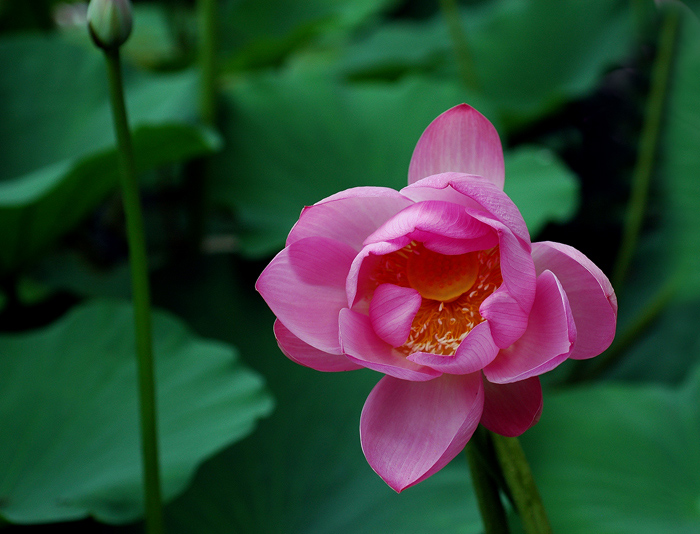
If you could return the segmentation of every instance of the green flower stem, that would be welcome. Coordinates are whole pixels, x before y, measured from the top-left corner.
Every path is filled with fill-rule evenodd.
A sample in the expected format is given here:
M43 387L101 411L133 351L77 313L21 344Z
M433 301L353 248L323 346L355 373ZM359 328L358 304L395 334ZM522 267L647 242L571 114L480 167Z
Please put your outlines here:
M463 28L458 6L456 0L440 0L440 6L448 28L453 44L458 64L461 79L464 86L468 89L478 91L479 85L469 44Z
M217 93L216 89L217 71L216 54L218 38L216 0L198 0L197 8L199 29L198 33L199 43L199 58L201 82L200 87L200 114L203 123L208 126L214 126L216 120L217 106Z
M679 9L668 9L664 17L660 34L657 55L655 60L651 77L651 86L639 148L639 155L633 172L631 197L628 205L620 249L613 272L612 283L618 292L621 288L635 252L645 213L649 187L659 140L663 114L671 71L679 23Z
M551 528L540 496L523 450L517 438L506 437L491 433L494 449L502 470L507 485L510 490L515 507L519 515L526 534L551 534Z
M119 152L122 166L121 183L126 222L131 272L138 368L142 453L144 480L146 527L148 534L161 534L163 530L163 522L158 453L155 394L154 363L153 359L148 271L144 227L139 195L135 164L124 99L119 52L118 48L105 50L109 82L110 97Z
M470 469L473 486L484 526L485 534L509 534L509 530L506 513L501 500L498 483L488 465L489 448L491 444L488 432L483 427L479 426L464 450L466 454Z
M212 128L216 126L218 107L217 74L218 76L217 49L218 41L217 0L197 0L198 39L199 93L199 113L202 124ZM187 252L196 254L200 252L205 230L206 193L209 170L209 160L203 156L188 162L185 168L186 179L184 185L185 192L188 199L189 231L187 238L188 247Z

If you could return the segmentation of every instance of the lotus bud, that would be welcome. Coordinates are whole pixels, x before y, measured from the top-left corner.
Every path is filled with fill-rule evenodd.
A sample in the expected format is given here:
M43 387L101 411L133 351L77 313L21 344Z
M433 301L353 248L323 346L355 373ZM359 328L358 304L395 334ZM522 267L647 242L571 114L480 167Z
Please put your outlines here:
M129 37L133 26L131 4L129 0L91 0L88 7L87 14L88 27L94 42L103 49L112 49L120 47Z

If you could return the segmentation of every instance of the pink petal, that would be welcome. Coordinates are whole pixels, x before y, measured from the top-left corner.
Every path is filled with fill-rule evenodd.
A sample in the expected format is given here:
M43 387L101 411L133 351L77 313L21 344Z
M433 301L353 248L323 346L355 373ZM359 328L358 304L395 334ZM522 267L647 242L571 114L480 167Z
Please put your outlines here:
M388 485L398 492L427 478L442 468L462 450L478 425L483 405L483 390L480 372L469 375L458 376L446 375L428 382L409 382L386 376L377 384L368 397L361 415L360 434L363 451L370 465Z
M356 253L350 246L330 239L318 237L311 237L296 242L282 250L271 262L259 277L256 287L273 312L292 333L306 343L322 351L337 354L341 354L338 325L338 315L341 309L348 306L345 288L346 277Z
M577 330L576 344L570 357L574 359L587 359L598 355L610 346L615 334L617 311L617 300L613 289L606 275L582 253L570 246L552 242L540 242L533 244L532 255L538 273L548 269L557 276L568 297Z
M427 366L444 373L455 374L467 374L480 370L491 362L498 355L498 348L494 343L488 323L482 322L474 327L460 344L454 356L444 356L421 352L413 353L407 358L416 363Z
M372 328L381 339L393 347L399 347L405 343L410 333L412 322L422 303L422 298L419 292L412 288L402 287L391 284L381 284L376 288L369 307L369 315Z
M500 258L500 269L503 280L502 291L506 291L516 301L526 316L529 312L535 295L536 281L535 267L531 255L529 242L525 243L516 237L507 226L482 212L477 212L467 209L473 217L492 227L498 234ZM494 329L500 340L501 333L498 329ZM511 322L510 328L515 328L515 322ZM511 309L511 313L515 313L515 309Z
M345 308L339 315L340 333L343 353L353 362L363 366L403 380L416 381L424 381L433 379L441 374L437 371L416 364L406 359L404 355L378 337L371 326L370 317Z
M450 172L425 178L402 189L400 194L417 202L432 200L440 200L456 203L472 209L476 208L485 211L493 218L501 222L523 242L529 244L530 240L528 229L517 207L505 193L490 182L477 176L472 176L459 173Z
M427 201L414 204L387 221L365 240L365 245L381 242L401 243L403 247L411 241L423 242L427 248L436 252L456 254L460 254L482 249L487 245L495 245L494 233L490 227L468 214L464 207L453 203L438 201Z
M365 246L354 259L347 277L346 284L347 301L352 308L362 299L371 295L376 287L376 283L372 281L371 276L382 256L403 248L404 244L395 242L393 243L386 243L382 242Z
M305 343L293 334L277 319L274 324L274 331L279 347L286 356L296 363L321 371L332 372L353 370L363 368L352 362L342 355L327 353L319 350Z
M486 299L480 307L479 312L482 317L488 321L495 345L499 348L503 349L508 347L520 338L527 328L529 314L524 311L518 303L506 290L505 284L503 285Z
M326 237L348 244L359 252L365 239L388 219L413 202L392 189L377 187L358 187L341 192L303 210L299 220L292 229L287 239L287 246L299 240L313 236Z
M419 140L412 156L409 168L408 183L411 184L425 177L445 172L458 172L482 176L495 184L498 188L503 189L505 175L503 153L498 133L491 123L476 110L465 104L461 104L448 110L436 118L426 129Z
M511 346L500 351L495 360L484 368L484 373L489 381L497 383L509 383L539 375L556 367L568 357L576 339L576 330L566 294L554 274L546 270L538 277L536 297L531 310L527 329L521 338Z
M484 408L480 423L491 431L504 436L513 437L518 436L537 423L540 417L543 405L542 392L538 376L508 384L494 384L484 378Z

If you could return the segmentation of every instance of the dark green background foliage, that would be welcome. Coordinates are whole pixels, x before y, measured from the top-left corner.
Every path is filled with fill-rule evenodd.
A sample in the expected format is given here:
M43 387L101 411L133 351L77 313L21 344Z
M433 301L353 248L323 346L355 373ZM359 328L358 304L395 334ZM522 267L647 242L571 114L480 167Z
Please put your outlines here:
M520 209L535 240L550 239L575 245L612 276L634 181L663 21L671 16L649 0L473 0L460 3L460 15L475 81L464 84L448 26L436 0L219 0L215 125L201 121L196 1L135 2L135 30L123 52L127 101L146 218L153 291L163 482L168 530L175 533L482 532L482 528L463 455L427 481L397 496L371 471L360 451L358 424L363 401L380 376L370 371L324 374L293 364L279 352L272 334L273 316L252 287L263 266L281 248L302 207L345 188L364 185L403 187L413 147L425 127L441 112L463 101L475 106L497 126L506 152L506 189ZM68 525L73 532L130 532L141 527L141 482L129 282L122 210L117 189L118 166L102 56L91 46L84 26L66 24L69 3L55 1L5 2L0 6L0 531L50 533ZM655 156L642 227L629 273L615 284L620 306L617 340L599 362L568 362L546 378L542 421L521 438L556 533L700 533L700 252L700 24L696 2L688 2L678 19L659 135L651 147Z

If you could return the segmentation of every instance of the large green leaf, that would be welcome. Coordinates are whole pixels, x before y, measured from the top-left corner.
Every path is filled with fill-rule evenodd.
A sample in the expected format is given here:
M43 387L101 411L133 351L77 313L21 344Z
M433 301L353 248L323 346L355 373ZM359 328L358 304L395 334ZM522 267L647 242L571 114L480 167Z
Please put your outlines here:
M232 207L242 227L242 245L244 253L253 256L269 254L282 246L301 209L341 190L356 186L371 185L400 189L406 185L408 166L413 149L422 132L437 115L465 99L465 93L453 84L430 81L426 79L408 79L396 84L387 83L344 86L322 78L312 78L297 73L257 78L236 84L227 93L229 112L225 134L228 140L227 147L215 161L212 185L213 200ZM516 200L522 200L524 214L533 231L538 231L547 220L560 220L571 214L576 204L576 186L571 175L552 153L527 148L508 159L507 191L512 191ZM468 101L488 115L488 110L475 98Z
M4 430L0 442L0 514L12 522L35 523L77 519L91 515L102 521L118 523L135 520L142 514L141 468L132 308L119 302L97 301L79 307L43 331L0 336L0 427ZM154 333L163 493L170 500L185 489L199 463L232 442L250 434L259 418L271 412L272 402L260 376L240 363L231 345L197 338L173 317L161 312L154 314Z
M506 179L504 189L518 207L533 237L539 233L547 222L565 222L573 215L578 206L579 186L576 176L556 155L547 149L534 147L521 147L505 154Z
M184 268L156 280L155 292L160 300L184 315L193 326L206 335L236 340L243 357L264 374L277 401L277 409L251 437L235 445L203 465L187 492L166 509L170 531L194 534L243 533L355 533L359 532L404 533L481 533L480 519L472 493L466 459L460 455L450 465L428 480L397 495L371 470L362 453L359 438L359 418L365 398L381 375L365 370L342 373L322 373L292 363L277 348L272 332L273 317L264 302L252 289L252 277L232 276L231 265L222 257L210 259L204 264ZM180 289L176 292L168 290L174 285Z
M681 389L674 390L653 386L631 386L613 385L575 390L546 397L541 422L521 438L555 532L571 534L689 534L700 532L700 374L696 372Z
M397 2L392 0L301 0L280 2L276 0L231 0L220 3L221 47L229 57L226 63L233 69L262 67L279 64L292 52L316 42L336 41L364 24L370 19Z
M0 274L23 268L38 258L51 244L81 221L117 185L119 168L118 154L115 149L106 149L81 158L65 160L12 180L0 181ZM209 132L181 124L165 124L158 126L143 126L136 129L133 136L137 169L143 171L163 164L208 152L218 145L218 140Z
M116 184L118 166L114 146L114 135L107 95L104 59L98 51L87 50L55 37L23 36L0 41L0 66L6 74L0 80L0 184L0 275L19 270L90 212ZM194 118L196 77L191 73L154 77L129 72L125 77L129 111L134 129L134 145L139 171L216 150L219 140L210 132L188 123Z
M700 296L700 214L698 207L700 200L700 103L698 96L700 92L700 21L683 10L681 14L680 35L672 79L670 85L661 163L659 171L660 182L667 203L664 215L670 248L670 256L676 265L671 265L671 269L678 268L683 287L682 298L692 298Z
M411 153L424 128L442 111L462 101L464 95L456 85L437 84L423 80L412 80L396 85L382 84L357 88L339 85L324 78L311 78L286 74L281 76L266 76L240 82L225 92L229 113L223 133L227 140L226 150L213 162L212 198L233 208L243 228L242 245L244 253L257 256L270 254L280 247L302 208L341 190L355 186L370 185L400 188L405 185Z
M667 307L640 330L634 344L610 375L615 378L678 382L700 357L697 330L700 311L700 209L700 104L697 97L700 92L700 21L686 11L680 11L676 51L668 93L657 166L651 191L648 229L642 236L621 300L619 333L624 334L629 324L644 314L659 296L668 292ZM675 294L668 290L675 286ZM666 12L665 17L675 16Z
M616 0L594 0L583 2L576 0L499 0L462 10L462 23L480 90L502 117L506 125L517 124L537 118L568 99L580 97L593 89L604 71L627 56L632 46L631 15L626 11L627 3ZM381 26L376 31L347 50L339 64L340 71L350 77L394 76L414 71L445 72L457 76L452 43L443 16L439 14L426 22L398 22Z

